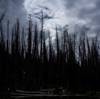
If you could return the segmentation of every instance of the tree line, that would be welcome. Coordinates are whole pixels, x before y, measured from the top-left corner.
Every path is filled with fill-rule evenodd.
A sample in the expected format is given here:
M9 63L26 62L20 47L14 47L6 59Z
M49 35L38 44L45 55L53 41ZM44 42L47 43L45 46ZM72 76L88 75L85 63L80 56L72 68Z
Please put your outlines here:
M21 89L24 90L39 90L42 88L57 88L62 87L67 90L72 92L83 91L87 91L91 90L95 91L100 89L100 64L99 45L99 41L97 37L97 36L91 40L83 33L84 34L79 37L74 34L72 34L68 33L68 29L64 28L63 29L60 33L61 34L59 37L59 30L56 26L55 33L55 38L56 39L52 40L51 33L50 31L45 31L42 24L41 29L38 25L40 24L35 23L35 25L32 25L32 21L30 17L28 24L28 29L25 29L25 27L21 27L19 19L17 19L15 24L14 24L12 28L10 28L10 23L8 20L7 23L6 30L3 26L3 17L4 15L1 16L0 27L0 86L1 90L0 91L4 90L8 90L8 88L11 90Z

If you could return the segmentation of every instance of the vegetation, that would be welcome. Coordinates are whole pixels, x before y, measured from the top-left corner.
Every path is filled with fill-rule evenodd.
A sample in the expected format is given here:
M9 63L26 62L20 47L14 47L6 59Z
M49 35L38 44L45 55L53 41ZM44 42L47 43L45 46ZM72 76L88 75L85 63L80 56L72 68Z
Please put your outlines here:
M17 19L16 23L11 29L9 21L7 23L7 27L6 36L4 36L4 33L5 27L3 27L3 19L4 15L2 15L0 19L0 71L0 91L4 91L9 89L14 91L14 90L18 89L34 91L32 90L39 90L42 88L56 88L62 87L67 90L73 92L83 92L93 90L91 91L96 91L100 89L100 63L99 46L98 37L94 38L91 40L85 35L81 35L79 39L76 38L78 37L74 34L70 34L67 29L63 29L63 31L61 34L61 39L59 36L59 32L57 27L56 30L55 41L53 41L49 31L48 32L43 29L43 23L41 28L40 30L37 23L33 26L32 27L32 22L30 17L28 28L28 30L27 30L23 27L22 29L20 25L19 19ZM48 40L46 40L46 36L48 33Z

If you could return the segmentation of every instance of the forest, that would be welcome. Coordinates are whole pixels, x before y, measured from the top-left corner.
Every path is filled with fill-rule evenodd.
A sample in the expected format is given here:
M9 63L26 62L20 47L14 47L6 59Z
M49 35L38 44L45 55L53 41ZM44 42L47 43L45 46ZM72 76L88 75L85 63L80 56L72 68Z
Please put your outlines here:
M70 34L66 28L63 28L61 33L59 33L59 30L56 26L55 31L55 38L53 41L52 39L50 30L46 31L43 26L43 18L41 18L41 24L35 23L35 25L32 25L32 19L30 18L28 23L27 26L28 28L26 29L20 25L20 19L16 19L15 18L16 22L11 29L10 27L10 23L9 19L6 23L6 27L4 27L4 15L3 13L0 17L0 92L4 91L8 91L8 88L10 91L14 91L18 89L22 90L37 91L41 89L55 88L56 90L60 88L65 89L68 91L75 93L76 92L98 91L100 90L100 55L99 38L97 35L95 38L89 39L86 35L85 33L81 33L81 35L79 36L75 34ZM40 29L39 24L41 27Z

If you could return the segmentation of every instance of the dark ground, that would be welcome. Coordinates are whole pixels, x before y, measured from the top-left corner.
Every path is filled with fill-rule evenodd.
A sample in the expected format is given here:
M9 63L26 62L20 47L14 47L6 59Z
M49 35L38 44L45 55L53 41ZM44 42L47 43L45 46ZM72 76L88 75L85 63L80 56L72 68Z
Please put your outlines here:
M62 96L64 97L60 96L50 96L52 97L43 96L39 97L41 96L35 97L36 96L30 97L10 97L4 96L0 96L0 99L76 99L74 98L79 99L99 99L100 97L93 96L89 97L91 96Z

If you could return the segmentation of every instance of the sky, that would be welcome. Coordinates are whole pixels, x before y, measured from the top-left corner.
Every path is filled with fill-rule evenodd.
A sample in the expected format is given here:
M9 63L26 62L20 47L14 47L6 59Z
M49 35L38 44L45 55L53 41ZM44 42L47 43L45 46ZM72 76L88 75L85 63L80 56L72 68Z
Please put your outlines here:
M38 12L39 11L44 7L49 8L49 10L45 10L43 11L53 17L52 19L48 20L45 21L45 28L48 29L48 28L52 31L56 25L63 27L63 26L68 25L69 27L69 31L72 32L81 33L85 31L85 32L89 33L90 36L94 36L94 33L98 33L99 35L100 27L100 0L0 0L0 14L5 11L6 12L6 16L5 20L9 19L10 21L11 19L11 23L14 23L16 18L20 18L21 23L24 25L26 24L24 23L28 20L29 14L32 14L33 22L36 18L34 17L34 13Z

